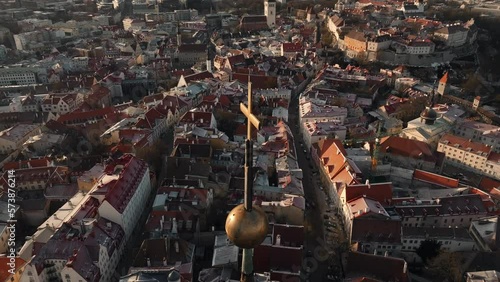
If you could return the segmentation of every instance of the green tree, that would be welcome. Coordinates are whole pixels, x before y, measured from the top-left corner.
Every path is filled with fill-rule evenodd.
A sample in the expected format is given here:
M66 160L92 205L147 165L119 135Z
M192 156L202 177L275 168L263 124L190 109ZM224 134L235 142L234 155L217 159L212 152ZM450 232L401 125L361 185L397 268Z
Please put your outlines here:
M438 254L434 259L430 260L428 265L431 272L438 278L442 281L462 281L462 272L463 274L462 263L463 257L459 253L443 251Z
M464 82L462 86L464 90L470 93L474 93L478 87L482 87L482 85L480 81L477 76L478 75L472 74L474 75L469 76L469 78Z
M424 240L426 241L422 241L416 252L421 258L424 263L426 263L432 259L438 256L440 252L441 244L435 240Z

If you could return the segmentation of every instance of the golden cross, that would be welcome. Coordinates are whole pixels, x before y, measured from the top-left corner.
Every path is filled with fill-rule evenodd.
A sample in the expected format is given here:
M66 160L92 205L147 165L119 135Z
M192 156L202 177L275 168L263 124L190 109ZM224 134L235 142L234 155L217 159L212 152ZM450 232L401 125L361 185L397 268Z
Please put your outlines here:
M242 113L246 116L248 120L247 127L247 139L250 140L252 139L252 133L251 135L252 129L252 125L259 130L260 128L260 121L253 115L252 110L252 93L251 84L252 84L249 80L248 85L248 107L246 106L242 103L240 103L240 109Z

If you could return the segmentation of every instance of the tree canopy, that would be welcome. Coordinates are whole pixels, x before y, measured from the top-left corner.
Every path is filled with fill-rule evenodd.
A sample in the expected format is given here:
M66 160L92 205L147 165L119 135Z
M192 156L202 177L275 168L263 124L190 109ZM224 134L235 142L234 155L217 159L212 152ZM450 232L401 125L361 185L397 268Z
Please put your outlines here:
M421 258L422 260L425 264L431 260L432 259L438 256L440 252L441 244L435 240L424 240L426 241L422 241L416 252Z

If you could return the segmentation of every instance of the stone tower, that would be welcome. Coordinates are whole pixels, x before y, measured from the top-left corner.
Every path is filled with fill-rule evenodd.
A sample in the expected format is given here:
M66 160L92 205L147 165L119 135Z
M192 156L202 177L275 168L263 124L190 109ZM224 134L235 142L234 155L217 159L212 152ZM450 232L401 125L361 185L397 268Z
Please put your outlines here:
M276 24L276 0L264 0L264 14L267 18L267 23L270 28L275 26Z

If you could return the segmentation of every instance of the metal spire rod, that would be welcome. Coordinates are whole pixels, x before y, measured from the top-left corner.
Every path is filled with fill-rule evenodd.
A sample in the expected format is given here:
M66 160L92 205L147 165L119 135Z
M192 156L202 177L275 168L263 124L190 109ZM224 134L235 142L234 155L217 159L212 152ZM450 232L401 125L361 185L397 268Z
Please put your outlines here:
M252 113L252 85L249 75L248 88L248 106L246 106L242 103L240 103L240 109L247 118L247 134L245 150L245 183L244 192L245 190L244 199L244 207L247 212L252 212L253 188L253 152L252 129L254 127L260 130L260 122ZM253 267L253 249L244 248L243 250L242 265L241 282L254 282Z
M245 188L244 200L245 210L250 211L252 210L253 186L253 151L252 130L252 126L260 130L260 122L252 113L252 90L251 83L249 80L248 85L248 107L241 103L240 104L240 109L247 118L247 134L245 150Z

